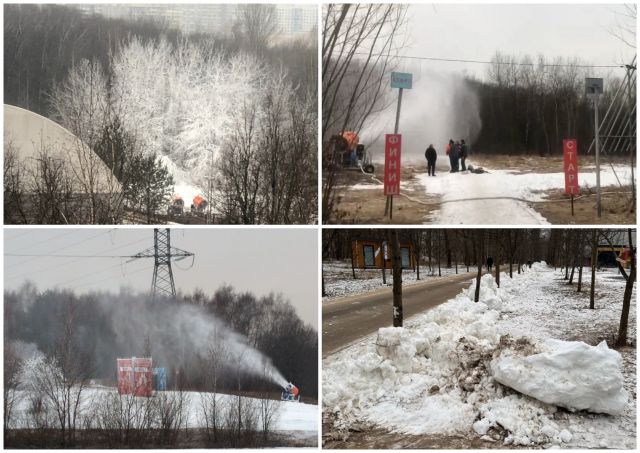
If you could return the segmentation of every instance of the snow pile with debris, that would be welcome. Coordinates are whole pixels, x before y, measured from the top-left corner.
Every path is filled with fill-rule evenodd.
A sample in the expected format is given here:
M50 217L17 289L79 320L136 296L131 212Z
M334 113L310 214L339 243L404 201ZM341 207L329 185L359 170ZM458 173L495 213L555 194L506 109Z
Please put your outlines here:
M469 373L469 364L480 360L480 356L498 344L500 337L492 327L499 314L482 303L475 303L463 293L454 299L420 316L420 324L412 328L384 328L379 330L375 344L368 345L365 351L348 349L336 355L330 366L325 367L323 373L323 405L338 416L337 424L344 428L360 419L402 432L415 434L432 433L463 432L469 430L475 416L473 402L468 400L463 386L473 389L478 385L490 385L487 376L483 379L479 374ZM487 296L496 297L495 292L485 291ZM458 385L457 379L461 379L462 385Z
M479 302L474 304L475 282L453 299L406 322L404 328L384 328L360 342L323 360L323 411L331 429L340 431L363 425L384 428L392 432L410 434L466 435L473 431L483 440L513 445L566 445L583 448L596 445L630 449L635 443L635 402L626 400L626 393L635 389L635 350L625 354L622 361L619 354L602 344L595 347L568 341L551 340L550 331L542 329L535 335L521 335L548 324L557 327L555 334L568 340L573 331L572 316L579 309L563 306L577 299L588 307L588 293L555 294L552 289L558 287L558 273L540 262L511 279L502 273L500 289L491 275L482 276ZM609 295L617 296L606 308L619 317L622 294L617 281L613 283L599 276L597 289L606 294L597 303ZM604 313L586 309L580 316L590 316L590 327L599 326L598 319ZM620 414L614 417L590 413L582 410ZM550 399L529 389L537 389L554 395ZM569 412L556 406L572 408L578 412ZM635 324L635 313L631 314L630 325ZM635 338L634 327L630 332L630 338Z
M608 348L605 341L594 347L578 341L568 342L557 340L547 340L546 345L550 351L523 357L504 355L491 361L491 370L494 378L500 383L546 403L564 407L573 410L587 410L591 412L619 415L628 403L628 395L623 386L623 379L621 371L621 355L616 351Z

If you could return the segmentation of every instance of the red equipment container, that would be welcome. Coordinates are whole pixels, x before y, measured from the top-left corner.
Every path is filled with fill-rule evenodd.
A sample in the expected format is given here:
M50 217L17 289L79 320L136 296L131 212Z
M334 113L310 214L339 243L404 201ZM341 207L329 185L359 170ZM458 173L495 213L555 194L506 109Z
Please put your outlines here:
M134 358L127 359L117 359L118 379L118 390L120 394L129 394L142 397L151 397L153 392L153 367L151 358Z

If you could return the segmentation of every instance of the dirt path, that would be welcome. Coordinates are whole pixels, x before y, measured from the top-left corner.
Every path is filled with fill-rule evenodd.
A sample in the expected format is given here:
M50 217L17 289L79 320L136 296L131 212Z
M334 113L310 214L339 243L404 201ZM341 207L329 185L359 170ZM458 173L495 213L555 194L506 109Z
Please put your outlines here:
M631 206L630 185L617 186L617 181L626 184L628 180L623 162L616 162L617 177L603 184L603 217L597 218L593 190L594 169L592 159L585 157L581 163L581 178L582 196L576 200L575 213L571 216L570 201L561 189L535 190L536 187L560 187L563 183L561 157L503 156L473 156L468 163L489 169L489 173L477 174L466 172L451 174L444 159L439 159L436 178L427 176L425 166L418 162L405 162L402 172L401 195L394 197L393 219L384 216L386 198L382 189L383 165L377 165L375 175L366 175L357 171L343 172L336 187L337 197L334 214L328 223L337 224L455 224L486 225L506 224L523 225L560 224L635 224L635 214ZM609 164L602 166L603 175L613 172ZM550 186L545 183L540 186L540 181L553 181Z
M388 287L372 292L333 300L323 304L322 344L323 358L348 346L359 339L374 332L381 327L391 326L392 322L392 288ZM436 280L432 279L403 288L403 310L405 319L441 304L454 297L475 277L476 273L463 273L449 277L441 277Z

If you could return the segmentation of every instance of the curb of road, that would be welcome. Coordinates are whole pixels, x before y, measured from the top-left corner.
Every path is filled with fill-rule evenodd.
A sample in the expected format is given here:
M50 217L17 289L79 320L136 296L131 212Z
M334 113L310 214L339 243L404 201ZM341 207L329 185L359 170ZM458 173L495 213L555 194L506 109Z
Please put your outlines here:
M387 286L362 293L353 294L332 299L322 303L322 307L334 305L339 303L343 303L350 300L356 300L362 297L367 297L383 293L388 291L392 291L393 285L389 283ZM477 275L476 272L465 273L456 274L445 277L437 277L437 280L425 280L418 283L414 283L403 288L421 287L438 282L442 282L449 278L458 277L468 274L473 278ZM485 273L483 270L483 276Z

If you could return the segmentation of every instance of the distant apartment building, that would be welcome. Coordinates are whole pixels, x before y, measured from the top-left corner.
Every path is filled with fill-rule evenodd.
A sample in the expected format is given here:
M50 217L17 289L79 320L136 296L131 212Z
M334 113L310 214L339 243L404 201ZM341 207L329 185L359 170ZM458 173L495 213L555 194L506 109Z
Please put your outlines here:
M233 4L83 4L75 6L87 14L99 14L109 18L128 19L141 19L152 20L171 28L175 28L187 33L230 33L238 15L238 4ZM313 5L295 5L277 4L276 6L279 35L284 38L293 38L310 32L317 24L317 7Z

